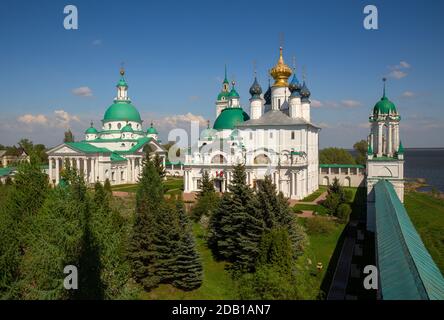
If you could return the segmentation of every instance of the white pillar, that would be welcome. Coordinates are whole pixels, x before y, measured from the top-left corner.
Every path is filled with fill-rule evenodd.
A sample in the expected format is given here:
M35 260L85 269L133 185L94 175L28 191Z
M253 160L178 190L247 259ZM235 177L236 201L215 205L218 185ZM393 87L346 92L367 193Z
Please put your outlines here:
M50 184L52 184L53 177L52 168L53 170L52 165L52 157L48 157L49 165L49 172L48 172Z
M391 123L389 123L388 128L388 151L387 153L390 157L393 153L393 147L392 149L393 143L393 127Z
M378 148L377 153L378 157L382 156L383 152L383 139L382 141L383 135L383 125L382 123L378 123Z
M80 158L76 158L76 168L78 172L79 176L81 172L80 167Z
M59 182L60 167L59 158L56 158L56 165L55 180L56 180L55 183L57 186Z

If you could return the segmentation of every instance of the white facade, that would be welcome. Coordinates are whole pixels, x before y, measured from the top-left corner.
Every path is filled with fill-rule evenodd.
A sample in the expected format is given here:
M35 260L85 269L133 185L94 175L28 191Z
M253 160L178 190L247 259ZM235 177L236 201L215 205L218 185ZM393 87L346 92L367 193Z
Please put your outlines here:
M165 163L166 152L159 143L157 132L153 126L144 131L140 115L127 96L128 85L123 77L124 73L122 69L121 73L122 77L117 86L117 96L112 104L107 110L102 121L101 131L97 131L92 125L85 131L85 140L77 142L67 142L48 150L49 164L48 174L51 184L58 185L61 179L61 171L67 164L71 167L76 168L84 178L86 182L92 184L98 181L103 183L108 179L112 185L136 183L142 171L143 160L145 156L145 147L150 146L151 150L160 155Z
M249 117L240 106L240 99L234 87L228 92L225 79L223 88L216 103L217 118L212 129L208 128L202 132L199 140L191 149L190 153L186 155L184 167L184 185L185 193L191 193L199 190L203 172L207 171L214 181L216 190L225 193L232 178L233 166L239 163L245 164L248 184L254 188L256 180L263 180L268 174L280 192L290 199L301 199L318 189L319 162L318 153L318 134L320 129L310 122L310 93L305 85L301 86L295 76L289 85L286 81L293 71L284 64L281 51L279 63L269 71L276 81L263 96L256 78L250 90L251 96Z

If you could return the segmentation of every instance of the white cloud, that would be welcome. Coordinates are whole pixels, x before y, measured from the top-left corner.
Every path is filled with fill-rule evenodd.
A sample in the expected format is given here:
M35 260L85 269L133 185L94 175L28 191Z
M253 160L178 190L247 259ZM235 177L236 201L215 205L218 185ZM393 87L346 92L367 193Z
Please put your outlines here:
M311 107L318 108L323 106L322 102L318 100L313 99L312 101L311 99Z
M415 96L415 93L411 91L406 91L402 93L402 97L409 98L410 98Z
M399 65L399 67L404 68L410 68L411 66L410 64L405 61L401 61Z
M160 125L166 125L175 127L176 126L181 122L190 122L195 121L199 122L200 125L205 125L206 121L203 117L199 115L195 115L189 112L189 113L182 115L177 115L167 116L157 121Z
M93 95L92 91L89 87L85 86L81 86L83 87L79 87L72 90L72 93L75 95L83 97L89 97Z
M394 70L390 72L387 76L391 78L398 79L398 80L403 78L407 76L407 73L400 70Z
M40 124L38 125L47 124L48 122L48 118L45 116L41 114L36 115L28 114L24 114L26 115L19 116L17 119L18 122L26 124Z
M361 102L355 100L347 99L341 101L341 105L347 108L353 108L358 107L362 105Z
M69 114L69 113L63 110L56 110L54 111L55 119L55 126L64 128L68 128L70 126L71 122L80 122L80 120L78 116Z

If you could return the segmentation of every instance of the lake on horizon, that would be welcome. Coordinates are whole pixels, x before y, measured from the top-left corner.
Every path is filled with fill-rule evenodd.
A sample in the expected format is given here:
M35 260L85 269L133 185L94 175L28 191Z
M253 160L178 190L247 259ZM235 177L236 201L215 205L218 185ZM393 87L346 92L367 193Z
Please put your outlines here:
M404 174L406 178L422 178L426 179L426 183L444 193L444 148L406 148L404 156L405 161L404 166Z

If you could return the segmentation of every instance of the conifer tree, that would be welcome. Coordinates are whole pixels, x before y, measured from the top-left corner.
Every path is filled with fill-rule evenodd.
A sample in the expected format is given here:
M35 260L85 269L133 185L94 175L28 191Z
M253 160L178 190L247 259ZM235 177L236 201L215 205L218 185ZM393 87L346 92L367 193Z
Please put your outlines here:
M10 178L6 180L6 185L10 184L4 199L0 204L0 297L15 297L14 286L19 279L19 266L22 260L24 254L29 246L29 242L27 238L31 228L31 223L39 211L45 201L49 190L48 179L46 174L41 170L39 160L34 153L30 153L30 162L23 162L19 164L15 178L15 184Z
M162 181L153 163L146 157L136 196L136 208L134 226L128 249L128 256L131 264L132 274L135 280L143 285L148 290L158 285L161 280L157 274L156 269L158 262L158 256L156 244L157 218L160 209L164 201L164 195Z
M176 211L180 230L182 230L177 248L176 247L175 268L175 272L173 284L175 287L185 290L193 290L201 286L202 282L202 264L197 250L190 223L187 216L186 217L185 209L182 202L178 202L176 206Z
M164 179L166 174L165 169L163 165L163 161L161 157L160 157L158 153L155 153L154 157L153 158L153 162L158 174L161 179Z
M105 181L104 186L104 190L110 194L112 194L112 190L110 182L108 178Z
M205 171L202 176L201 189L197 194L196 202L192 210L192 217L194 221L200 221L202 216L206 216L210 217L214 211L218 207L219 198L215 191L214 184L212 178L211 180L207 171Z
M234 242L231 240L235 239L235 235L231 226L232 216L231 205L232 201L230 192L224 192L218 205L210 217L208 239L208 246L212 251L213 254L217 259L231 261L234 249Z

